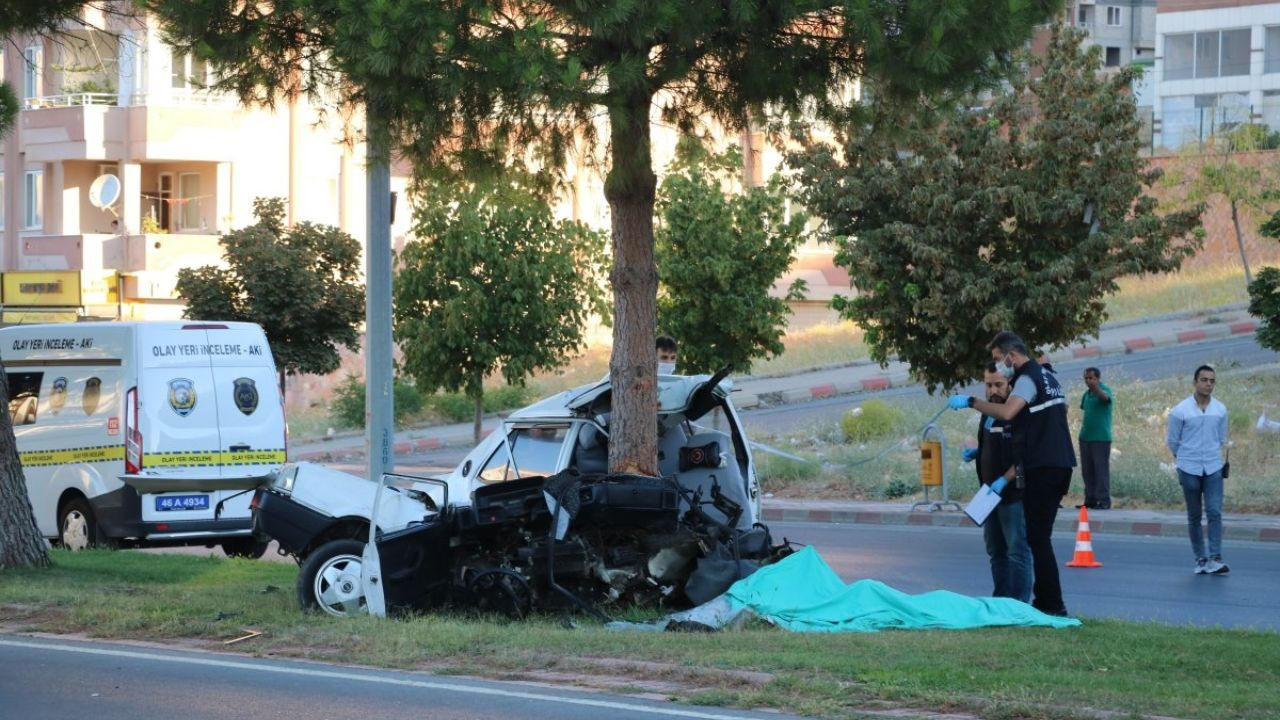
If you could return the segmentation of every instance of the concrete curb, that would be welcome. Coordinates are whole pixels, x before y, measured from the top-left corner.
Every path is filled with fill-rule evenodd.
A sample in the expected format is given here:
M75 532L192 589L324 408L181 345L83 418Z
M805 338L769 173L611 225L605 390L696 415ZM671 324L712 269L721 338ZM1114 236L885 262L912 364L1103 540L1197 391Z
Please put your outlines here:
M896 525L975 528L972 522L961 512L914 512L905 508L899 511L803 508L763 507L764 522L794 522ZM1090 534L1186 537L1187 529L1185 520L1107 520L1095 515L1089 519ZM1227 540L1244 540L1280 543L1280 527L1263 527L1247 524L1233 525L1228 517L1224 522L1224 535ZM1073 510L1063 510L1055 524L1055 533L1076 533L1077 519Z

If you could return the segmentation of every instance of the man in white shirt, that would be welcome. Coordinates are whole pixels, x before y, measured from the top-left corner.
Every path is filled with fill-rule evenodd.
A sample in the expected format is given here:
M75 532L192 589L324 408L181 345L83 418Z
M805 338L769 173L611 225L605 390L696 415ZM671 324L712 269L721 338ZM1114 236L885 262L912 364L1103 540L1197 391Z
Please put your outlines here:
M1194 393L1174 407L1169 415L1166 443L1174 458L1187 509L1189 537L1196 560L1195 573L1220 575L1229 572L1229 567L1222 561L1221 548L1222 537L1223 467L1222 449L1227 443L1228 414L1224 404L1211 397L1216 385L1216 375L1212 367L1203 364L1194 372ZM1202 507L1208 526L1208 550L1206 554L1204 535L1201 525Z

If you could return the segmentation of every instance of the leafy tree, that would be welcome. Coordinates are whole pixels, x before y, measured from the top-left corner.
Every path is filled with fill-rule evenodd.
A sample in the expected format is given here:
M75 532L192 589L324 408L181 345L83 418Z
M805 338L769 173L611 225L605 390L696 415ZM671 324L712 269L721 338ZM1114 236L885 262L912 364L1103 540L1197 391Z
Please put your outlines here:
M266 0L244 3L221 0L141 0L161 17L171 42L219 65L222 87L238 90L243 97L269 100L281 92L312 92L340 81L342 98L387 123L420 174L430 167L505 156L509 150L535 157L550 167L558 166L569 146L595 139L596 117L608 118L606 198L610 204L613 242L614 342L610 370L615 382L610 466L616 471L657 471L656 392L654 338L657 281L654 261L653 218L656 184L650 153L653 112L686 129L708 119L735 129L752 117L820 114L832 109L832 98L858 78L880 78L885 96L909 96L971 82L1030 36L1031 29L1061 8L1058 0L663 0L620 0L600 4L551 0L458 0L446 4L430 0Z
M330 373L339 367L338 345L358 350L358 327L364 316L364 287L359 282L360 246L351 236L334 227L303 222L287 229L284 224L285 206L281 198L259 198L254 201L255 224L224 235L220 241L228 268L209 266L178 271L177 294L187 302L186 316L195 319L255 322L263 327L280 371L282 388L285 373Z
M402 367L423 393L442 389L464 392L474 403L474 435L480 440L485 378L500 372L508 384L520 386L533 371L562 365L584 343L584 327L591 313L603 311L604 237L580 224L555 220L547 203L524 179L494 178L480 183L436 185L425 195L425 204L415 209L415 234L420 240L404 247L393 289L395 330L403 354Z
M1202 204L1214 198L1220 198L1226 202L1230 210L1234 233L1242 263L1246 285L1251 285L1253 278L1245 247L1241 216L1261 210L1275 201L1274 173L1261 166L1245 164L1240 156L1240 152L1251 152L1266 148L1270 143L1269 135L1260 126L1246 125L1236 129L1226 136L1213 139L1207 153L1190 154L1184 157L1163 180L1167 186L1184 189L1184 205Z
M805 205L824 219L838 250L835 262L849 269L859 295L836 300L834 307L864 328L873 358L883 364L895 353L930 390L967 381L988 357L984 345L1001 329L1017 330L1032 346L1060 346L1097 331L1105 315L1104 297L1117 289L1116 279L1125 275L1173 271L1200 246L1198 207L1160 217L1145 190L1160 176L1143 159L1134 102L1127 89L1137 72L1130 68L1102 77L1097 49L1082 50L1080 32L1056 28L1044 58L1028 57L1006 91L997 93L988 107L945 109L935 123L927 111L904 117L883 111L874 122L904 130L892 135L873 124L851 128L839 162L830 148L815 148L795 160L802 169Z
M1257 339L1260 345L1270 349L1280 351L1280 267L1266 266L1261 269L1256 278L1247 286L1250 299L1248 309L1251 315L1259 318L1261 325L1257 333ZM1258 229L1263 236L1280 240L1280 212L1276 212Z
M679 340L681 369L691 372L712 372L729 364L742 373L749 371L752 359L779 354L784 350L781 340L790 311L785 301L804 298L805 281L797 279L790 287L785 300L770 296L770 289L792 264L795 249L806 239L806 217L799 213L786 217L787 190L782 176L775 176L765 186L727 191L741 175L741 155L735 148L716 155L709 154L693 139L682 140L677 159L662 182L658 202L659 223L656 232L656 257L659 277L658 328Z
M49 567L49 559L44 540L37 526L27 490L10 417L7 412L0 412L0 569L12 567ZM0 37L9 38L26 34L50 34L58 31L63 22L76 16L83 4L83 0L7 0L0 4ZM18 99L7 79L0 84L0 139L13 127L20 107ZM3 371L0 366L0 389L8 400L8 388ZM9 71L8 77L21 77L20 73Z

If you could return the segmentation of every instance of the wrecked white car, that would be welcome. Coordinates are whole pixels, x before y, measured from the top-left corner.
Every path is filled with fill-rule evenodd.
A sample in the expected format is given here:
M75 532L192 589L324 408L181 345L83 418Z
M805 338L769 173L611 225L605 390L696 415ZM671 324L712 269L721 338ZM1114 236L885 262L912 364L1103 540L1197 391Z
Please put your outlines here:
M715 376L659 377L659 477L606 473L611 391L608 382L562 393L517 411L443 479L388 475L380 495L379 484L313 464L289 464L254 499L254 527L259 536L272 538L303 564L297 588L301 606L343 616L367 611L363 559L376 501L378 575L387 607L420 609L450 605L493 610L520 618L537 608L575 607L600 614L600 606L641 604L679 607L706 601L786 549L775 547L767 529L758 523L760 495L750 451L723 372Z

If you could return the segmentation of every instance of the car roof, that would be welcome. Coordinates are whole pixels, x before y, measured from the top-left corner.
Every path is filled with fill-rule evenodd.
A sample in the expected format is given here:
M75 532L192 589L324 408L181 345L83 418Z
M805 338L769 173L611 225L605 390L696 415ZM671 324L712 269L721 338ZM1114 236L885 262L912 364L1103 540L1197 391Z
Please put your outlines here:
M607 412L611 391L610 383L607 379L600 382L586 385L562 392L515 411L509 416L508 420L553 419L569 419L583 417ZM686 376L672 375L658 375L658 412L663 415L688 411L695 400L695 393L713 380L717 380L710 392L719 398L726 398L732 388L731 381L719 373L717 376L703 375ZM707 410L702 410L698 414L699 418Z

